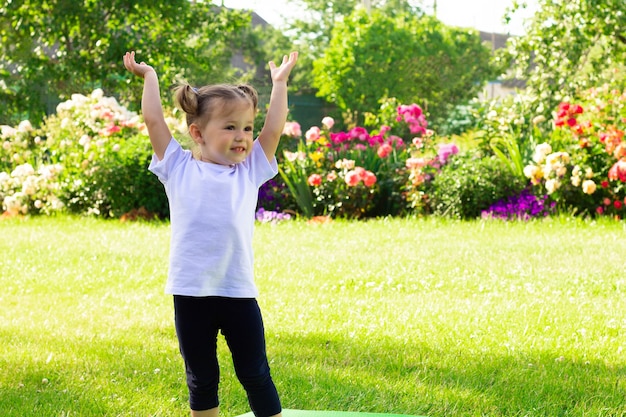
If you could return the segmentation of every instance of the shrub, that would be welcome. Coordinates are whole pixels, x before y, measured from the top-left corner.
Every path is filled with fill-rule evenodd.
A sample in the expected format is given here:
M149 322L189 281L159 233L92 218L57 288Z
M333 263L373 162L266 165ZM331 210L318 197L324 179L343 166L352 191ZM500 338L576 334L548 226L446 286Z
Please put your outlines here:
M142 208L164 217L168 212L167 200L161 184L147 169L152 151L145 131L145 127L136 113L130 112L113 98L104 96L102 90L96 90L89 96L76 94L69 100L57 106L57 113L46 118L40 130L34 130L28 121L24 121L16 128L2 126L2 147L0 151L0 194L3 210L11 214L46 214L63 209L77 213L116 217L134 209ZM170 124L174 129L177 123L171 118Z
M481 212L497 201L520 192L526 184L512 173L502 161L493 157L480 158L469 152L453 156L435 177L430 185L430 193L427 192L430 210L435 214L444 216L465 219L480 217Z
M547 193L560 210L586 215L609 215L623 218L626 212L626 141L624 137L626 128L626 91L622 92L606 86L585 91L577 101L562 102L556 110L553 129L535 149L533 160L524 168L524 172L531 181L537 193Z

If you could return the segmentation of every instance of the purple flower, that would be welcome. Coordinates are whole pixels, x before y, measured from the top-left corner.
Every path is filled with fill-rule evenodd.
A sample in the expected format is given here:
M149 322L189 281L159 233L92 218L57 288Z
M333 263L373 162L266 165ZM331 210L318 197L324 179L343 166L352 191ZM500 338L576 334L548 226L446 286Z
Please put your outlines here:
M262 223L270 223L275 224L281 221L287 220L291 219L291 215L287 213L283 213L275 211L271 211L263 209L264 208L259 208L256 213L255 218L258 221Z
M516 219L527 220L537 217L545 217L552 214L555 206L555 202L548 202L548 196L539 197L532 194L529 189L525 189L518 195L506 198L495 203L486 210L481 213L481 218L496 218L508 220L512 220Z

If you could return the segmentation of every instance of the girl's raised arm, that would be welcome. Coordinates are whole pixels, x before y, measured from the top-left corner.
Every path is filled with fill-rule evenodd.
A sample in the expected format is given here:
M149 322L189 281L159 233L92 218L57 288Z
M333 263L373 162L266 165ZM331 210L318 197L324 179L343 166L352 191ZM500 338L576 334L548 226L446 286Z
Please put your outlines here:
M144 119L149 135L153 150L159 160L163 159L166 150L172 136L164 116L161 101L158 78L154 69L143 62L139 64L135 62L135 52L127 52L124 56L124 64L127 69L134 74L144 79L144 86L142 98L142 111Z
M264 125L259 135L259 141L266 155L267 159L271 161L274 157L286 121L288 109L287 88L287 82L289 75L297 60L298 52L292 52L288 57L284 55L281 65L277 68L273 61L269 63L273 85L267 114Z

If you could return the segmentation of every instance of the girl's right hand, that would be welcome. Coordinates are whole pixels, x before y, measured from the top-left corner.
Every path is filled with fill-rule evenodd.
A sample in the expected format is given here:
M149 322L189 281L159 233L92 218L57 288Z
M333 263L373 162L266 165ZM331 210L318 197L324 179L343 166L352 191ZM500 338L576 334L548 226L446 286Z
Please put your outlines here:
M130 52L126 52L123 58L124 64L127 70L134 74L143 78L145 78L145 74L149 72L154 70L152 67L142 62L138 64L135 60L135 52L134 51Z

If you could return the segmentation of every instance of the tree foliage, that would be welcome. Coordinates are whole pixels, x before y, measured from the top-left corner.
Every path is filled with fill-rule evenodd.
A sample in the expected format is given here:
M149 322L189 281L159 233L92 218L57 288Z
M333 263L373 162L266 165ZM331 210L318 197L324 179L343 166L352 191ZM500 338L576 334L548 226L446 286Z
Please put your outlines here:
M530 93L536 96L536 105L538 113L549 113L563 98L575 96L584 89L610 81L614 81L619 74L624 74L623 64L626 57L626 5L624 0L539 0L539 9L527 26L525 36L513 38L508 48L500 58L504 63L504 67L512 66L514 70L511 75L526 80ZM524 5L516 2L510 12L515 11Z
M158 69L164 90L178 77L183 77L192 82L212 82L225 79L233 45L238 39L239 30L250 22L248 13L217 8L206 2L182 0L159 2L144 0L75 1L71 0L7 0L0 8L0 102L4 110L0 122L9 123L26 116L39 121L44 114L53 110L56 104L73 93L86 93L98 86L108 92L138 103L139 89L130 83L131 76L124 71L121 57L126 50L135 49L139 59L148 62Z
M288 33L300 52L299 61L299 68L310 68L315 60L319 58L324 54L330 43L332 32L337 23L353 13L361 4L362 0L337 0L333 1L321 0L290 0L290 3L296 4L300 9L304 11L301 17L297 18L288 25ZM408 0L371 0L371 7L390 15L407 12L412 13L420 13L419 9L410 5ZM292 78L292 84L297 85L300 91L311 91L314 83L312 71L299 71Z
M319 89L319 95L336 104L356 122L361 122L364 113L379 107L381 99L393 97L404 103L418 103L430 113L432 121L443 120L454 105L463 103L474 97L484 84L493 74L490 64L490 51L483 45L477 33L473 31L448 27L433 17L403 12L395 15L374 9L369 14L364 10L358 9L334 27L330 43L323 56L314 62L314 86Z

